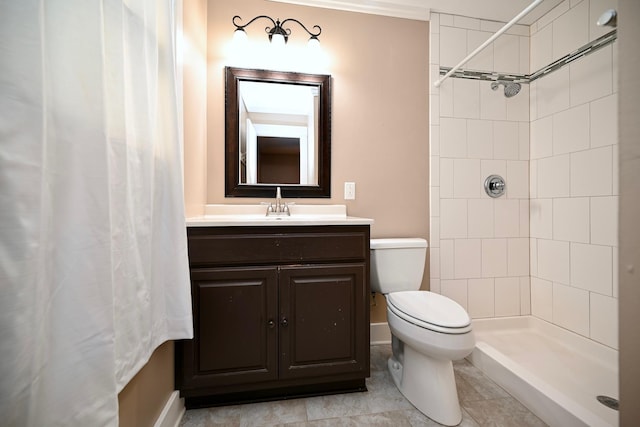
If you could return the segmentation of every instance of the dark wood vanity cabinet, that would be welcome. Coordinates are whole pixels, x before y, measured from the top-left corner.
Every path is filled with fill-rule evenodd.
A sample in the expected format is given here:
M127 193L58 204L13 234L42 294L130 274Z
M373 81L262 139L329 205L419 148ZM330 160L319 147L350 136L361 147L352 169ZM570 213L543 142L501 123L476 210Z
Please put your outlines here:
M369 376L369 226L365 225L333 226L188 227L195 339L176 341L176 385L189 407L358 390L365 390L365 378Z

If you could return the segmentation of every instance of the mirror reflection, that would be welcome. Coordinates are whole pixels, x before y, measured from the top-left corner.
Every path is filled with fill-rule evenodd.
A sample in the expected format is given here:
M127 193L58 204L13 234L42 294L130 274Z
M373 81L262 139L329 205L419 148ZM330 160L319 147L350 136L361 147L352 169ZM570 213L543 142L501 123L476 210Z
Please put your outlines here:
M317 116L319 105L319 89L314 86L301 86L282 83L273 83L249 81L240 81L238 87L240 151L239 156L240 184L291 184L318 185L317 165Z
M273 197L276 187L282 187L283 197L330 197L330 76L226 67L226 83L225 112L226 139L225 184L226 196L255 197Z

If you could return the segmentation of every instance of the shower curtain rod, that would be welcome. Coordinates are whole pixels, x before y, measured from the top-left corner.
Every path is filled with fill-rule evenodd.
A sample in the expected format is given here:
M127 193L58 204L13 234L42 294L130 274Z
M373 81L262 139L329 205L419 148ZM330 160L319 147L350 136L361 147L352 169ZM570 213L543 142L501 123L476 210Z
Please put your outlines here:
M503 73L492 71L484 71L464 69L460 68L450 75L450 78L457 78L470 79L478 81L503 81L528 84L575 61L611 44L617 40L617 30L613 29L608 33L582 46L570 53L558 59L530 74L507 73ZM439 71L441 75L445 75L452 68L441 66Z
M523 17L540 4L544 0L534 0L532 3L505 25L482 44L451 69L441 78L434 83L434 87L439 87L442 83L458 69L461 67L485 48L497 38L518 22Z

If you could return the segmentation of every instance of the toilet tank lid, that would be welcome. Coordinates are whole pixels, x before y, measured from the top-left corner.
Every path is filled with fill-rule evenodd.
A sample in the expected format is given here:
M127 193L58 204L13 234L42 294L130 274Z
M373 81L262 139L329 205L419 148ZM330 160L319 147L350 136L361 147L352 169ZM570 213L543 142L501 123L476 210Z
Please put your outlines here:
M370 249L379 249L402 248L425 248L429 245L426 240L421 238L383 238L379 239L370 239Z

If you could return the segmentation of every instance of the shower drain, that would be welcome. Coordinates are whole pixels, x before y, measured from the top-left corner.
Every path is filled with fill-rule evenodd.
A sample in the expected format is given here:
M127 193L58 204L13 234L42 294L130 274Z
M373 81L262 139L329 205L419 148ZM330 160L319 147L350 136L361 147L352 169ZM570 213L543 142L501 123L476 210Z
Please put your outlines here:
M619 403L617 399L608 396L600 395L598 397L597 395L597 400L604 405L608 407L617 411L619 408Z

